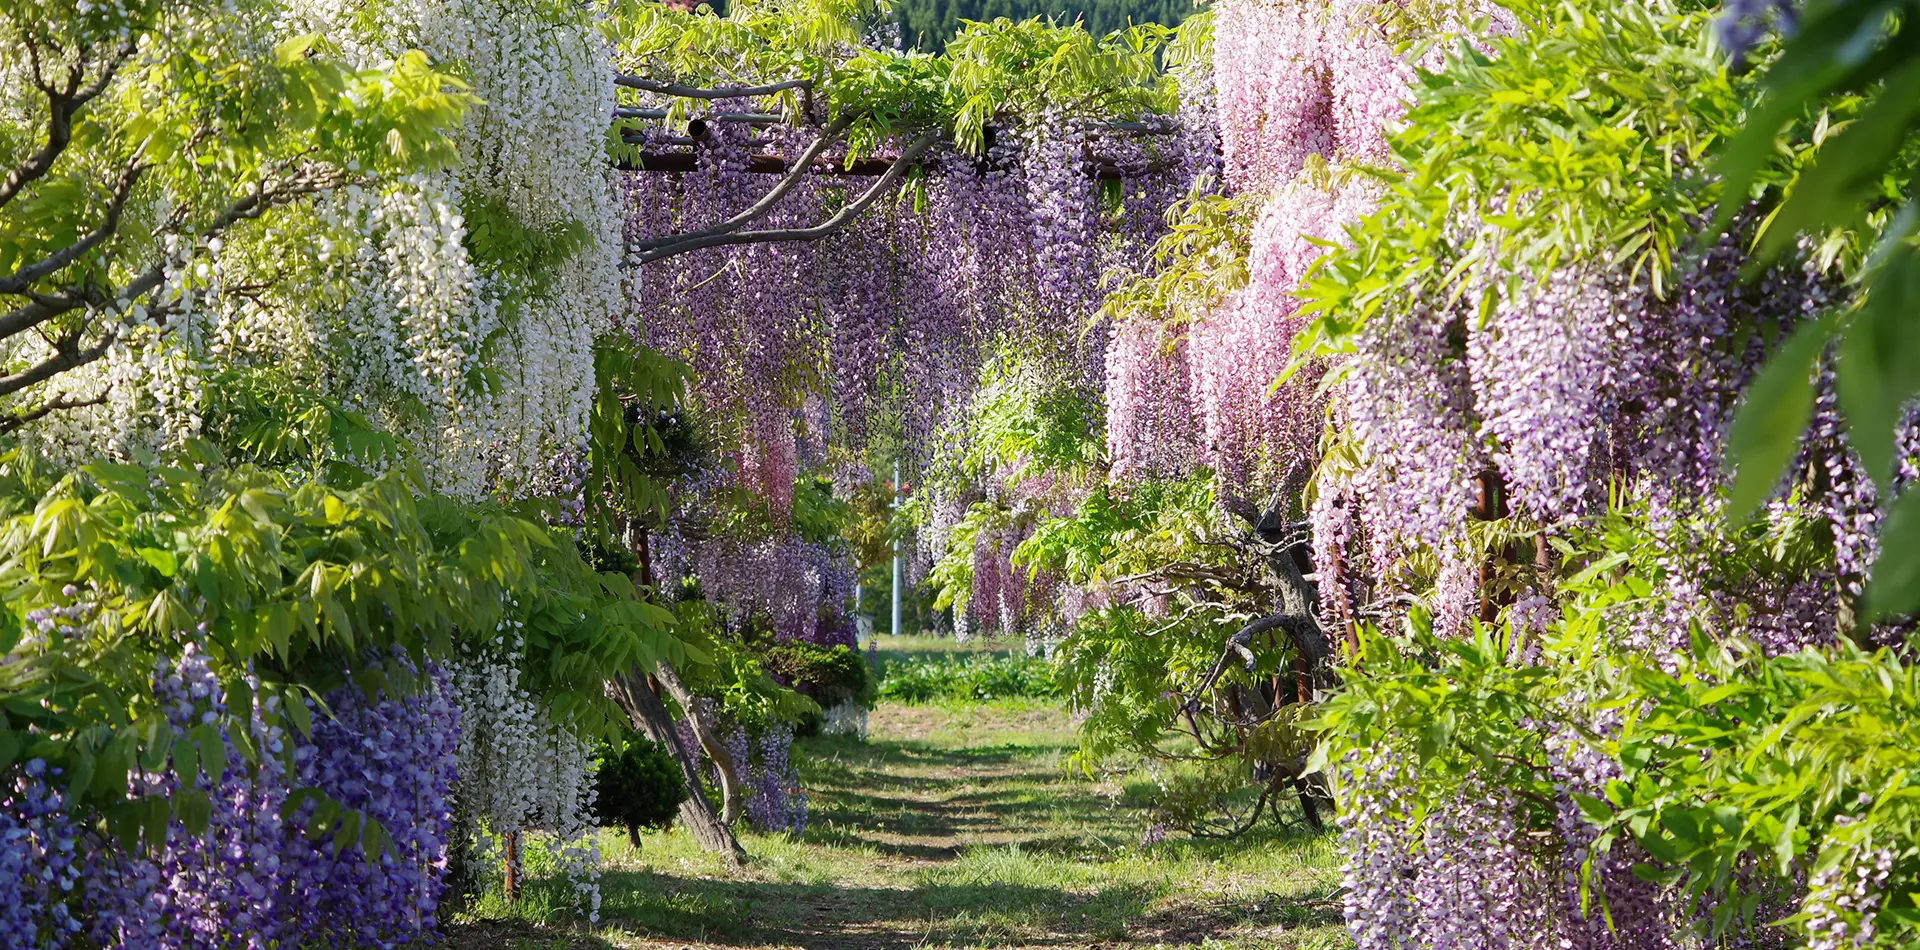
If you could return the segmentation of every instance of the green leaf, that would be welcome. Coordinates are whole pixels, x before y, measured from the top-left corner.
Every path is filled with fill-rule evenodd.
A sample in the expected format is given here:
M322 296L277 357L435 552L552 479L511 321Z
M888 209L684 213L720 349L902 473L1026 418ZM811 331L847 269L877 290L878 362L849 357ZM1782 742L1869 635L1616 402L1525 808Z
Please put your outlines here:
M1862 114L1820 149L1812 167L1803 172L1785 203L1770 223L1760 251L1761 259L1770 260L1792 245L1800 233L1853 224L1862 218L1865 202L1873 198L1888 168L1907 141L1909 129L1920 115L1920 59L1915 59L1893 75Z
M137 548L136 553L147 563L164 576L170 578L176 575L178 565L176 557L172 552L161 549L147 547Z
M228 764L228 754L225 741L219 729L212 723L202 723L193 727L190 733L198 752L198 759L200 767L207 776L210 784L218 784Z
M321 36L315 32L292 37L275 46L274 53L276 66L284 69L305 58L309 52L320 40Z
M370 859L379 856L382 852L388 839L384 829L378 821L369 817L364 820L360 832L360 843L363 853Z
M0 605L0 657L6 656L18 646L24 634L24 625L21 618L12 610Z
M310 737L312 733L311 713L303 699L296 690L290 689L283 694L282 706L288 719L291 721L302 737Z
M199 759L195 744L189 734L182 733L174 737L172 751L172 762L177 779L183 787L191 787L196 784L200 769Z
M140 801L143 806L140 810L140 830L144 846L151 851L163 846L167 838L169 811L169 800L160 796L147 796Z
M1906 242L1897 242L1869 280L1862 305L1843 333L1838 354L1836 386L1847 421L1849 439L1884 497L1891 497L1895 432L1907 404L1920 389L1920 319L1915 319L1916 307L1920 307L1920 257Z
M1586 820L1597 826L1604 827L1612 821L1614 817L1613 809L1603 800L1586 794L1574 793L1572 798Z
M362 826L362 814L356 810L344 810L332 836L332 849L335 856L342 854L348 846L357 842Z
M276 655L284 661L290 659L291 636L296 623L291 610L285 603L275 603L261 613L257 621L264 640L271 645Z
M83 799L91 786L96 766L96 756L90 751L83 748L75 748L69 759L67 776L69 793L76 801Z
M197 835L204 834L209 825L212 810L210 797L206 791L196 788L177 790L173 795L174 813L181 822L188 834Z
M1740 407L1728 435L1727 456L1736 473L1728 498L1728 516L1743 521L1771 494L1783 471L1795 455L1810 417L1813 401L1812 371L1832 332L1832 320L1823 319L1804 324L1768 362Z
M1920 612L1920 492L1910 488L1891 507L1881 535L1882 552L1873 567L1863 599L1863 614L1870 619Z

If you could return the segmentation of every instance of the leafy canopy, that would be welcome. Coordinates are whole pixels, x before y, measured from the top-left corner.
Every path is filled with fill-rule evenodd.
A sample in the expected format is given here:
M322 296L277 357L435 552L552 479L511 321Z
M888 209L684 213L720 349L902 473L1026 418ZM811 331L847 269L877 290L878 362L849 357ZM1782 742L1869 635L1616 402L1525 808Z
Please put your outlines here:
M1346 247L1328 252L1303 286L1304 312L1313 318L1299 351L1304 357L1347 349L1351 335L1368 320L1462 299L1483 277L1504 275L1509 282L1531 279L1571 261L1591 261L1664 293L1674 268L1718 198L1717 180L1708 173L1710 152L1737 130L1744 103L1741 89L1706 36L1711 11L1702 5L1665 0L1643 4L1554 4L1520 0L1506 5L1520 21L1522 36L1483 38L1484 51L1462 42L1438 72L1423 74L1402 128L1388 139L1398 169L1370 169L1386 189L1376 211L1349 228Z
M1161 57L1176 31L1157 24L1141 24L1096 37L1079 26L1037 20L970 23L937 55L866 44L890 8L865 0L750 0L731 4L724 17L703 6L689 13L650 3L622 4L610 21L621 67L646 79L699 87L723 87L800 80L809 88L788 88L761 97L764 104L798 118L812 106L831 119L847 116L855 120L849 136L852 154L867 153L895 132L944 128L966 152L982 152L990 124L1031 122L1046 114L1062 118L1135 119L1147 114L1171 114L1177 106L1177 86L1161 67ZM694 104L681 98L671 105L676 120L691 116Z

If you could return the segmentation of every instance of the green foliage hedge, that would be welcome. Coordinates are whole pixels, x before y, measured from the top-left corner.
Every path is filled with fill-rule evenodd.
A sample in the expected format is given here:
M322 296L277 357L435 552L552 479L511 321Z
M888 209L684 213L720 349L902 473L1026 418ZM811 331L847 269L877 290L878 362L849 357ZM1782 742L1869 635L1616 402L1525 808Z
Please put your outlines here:
M817 703L823 711L849 701L870 706L875 694L875 686L865 661L856 651L844 645L827 647L803 642L776 644L766 651L763 660L768 672L780 678L786 685Z
M978 654L965 656L947 654L887 662L879 687L881 698L910 703L925 703L939 700L984 701L1013 698L1051 698L1061 696L1065 691L1050 662L1040 658Z

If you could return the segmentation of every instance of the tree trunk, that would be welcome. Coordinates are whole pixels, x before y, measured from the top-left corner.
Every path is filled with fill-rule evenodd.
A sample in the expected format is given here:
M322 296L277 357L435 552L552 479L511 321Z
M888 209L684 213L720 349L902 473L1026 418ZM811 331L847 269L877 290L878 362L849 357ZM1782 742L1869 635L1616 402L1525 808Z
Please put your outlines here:
M1305 575L1312 570L1303 549L1291 544L1273 550L1267 560L1269 569L1276 582L1277 615L1295 619L1279 625L1293 641L1297 654L1296 675L1301 702L1317 700L1321 691L1331 687L1330 650L1325 633L1318 621L1318 591ZM1285 518L1286 493L1277 491L1253 528L1255 536L1270 544L1282 544L1287 538L1289 526Z
M611 685L614 699L627 713L634 725L652 740L661 744L680 765L690 795L680 808L680 818L702 847L721 854L733 868L745 864L746 853L728 827L721 820L706 797L695 759L682 743L664 703L646 684L644 674L635 671L614 681Z
M518 831L509 831L504 836L503 897L511 905L517 903L520 895L520 872L521 868L520 835Z
M656 672L656 677L664 689L682 708L703 750L714 765L719 776L722 795L722 821L731 828L739 821L744 801L744 794L738 770L730 751L721 741L715 724L705 708L678 677L671 664L662 660Z
M730 829L738 807L737 777L730 758L716 742L708 749L721 775L723 801L729 814L727 818L717 815L705 794L696 754L684 746L665 706L638 669L610 684L614 697L638 729L667 749L680 766L690 796L680 807L680 817L702 846L723 855L735 869L745 864L746 853ZM637 519L626 522L626 538L638 562L637 580L645 589L653 586L649 533L642 522ZM661 682L675 694L704 745L712 729L704 724L692 697L664 659L659 668Z

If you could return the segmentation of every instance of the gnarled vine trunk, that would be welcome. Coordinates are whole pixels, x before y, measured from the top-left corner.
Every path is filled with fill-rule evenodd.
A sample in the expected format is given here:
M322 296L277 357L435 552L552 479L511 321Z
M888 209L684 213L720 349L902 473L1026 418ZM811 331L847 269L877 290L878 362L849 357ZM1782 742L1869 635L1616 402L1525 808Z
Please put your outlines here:
M663 661L655 673L662 687L681 706L703 750L715 766L722 794L722 820L729 828L738 822L743 805L744 795L738 769L730 751L721 741L715 724L709 711L680 679L671 664Z
M611 691L616 701L628 715L636 728L666 749L680 766L690 796L680 805L680 819L703 848L722 854L733 867L743 866L746 858L745 851L706 798L694 755L683 744L665 705L649 686L643 673L634 671L613 681Z
M680 766L689 795L680 808L680 818L703 848L722 854L736 868L744 864L747 855L730 828L733 819L716 814L706 795L699 771L697 754L684 745L669 713L643 672L636 669L611 684L611 693L635 725L652 740L666 748ZM645 587L652 587L651 561L647 530L636 520L627 522L628 541L638 562L637 581ZM711 732L710 726L704 729L691 695L664 659L659 668L661 684L673 693L694 724L696 733ZM730 758L714 744L721 754L713 757L722 777L723 802L737 801L737 777L733 775Z

